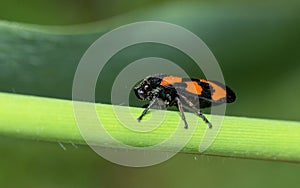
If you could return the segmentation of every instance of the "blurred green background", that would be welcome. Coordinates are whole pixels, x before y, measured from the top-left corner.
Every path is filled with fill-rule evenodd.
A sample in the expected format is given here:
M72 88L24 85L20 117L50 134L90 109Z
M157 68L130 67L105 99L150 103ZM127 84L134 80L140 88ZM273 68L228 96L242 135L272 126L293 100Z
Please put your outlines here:
M47 1L29 0L25 2L16 0L0 0L0 19L9 21L43 25L47 25L48 32L39 32L7 26L3 21L0 25L0 91L58 98L71 99L72 80L79 60L88 47L99 37L106 32L124 24L137 21L154 20L166 21L183 26L199 36L209 47L216 57L222 69L226 82L236 91L238 98L235 104L228 105L226 113L230 115L292 120L299 121L300 69L300 26L299 0L253 1L186 1L154 0L114 1L79 0ZM89 147L64 144L65 149L58 143L48 143L3 137L0 137L0 187L148 187L250 187L299 187L300 165L290 163L226 158L179 154L165 163L146 168L129 168L116 165L104 160L92 151ZM109 95L112 79L123 67L135 60L143 57L154 56L167 58L182 66L191 75L195 77L202 74L194 69L191 59L174 49L164 46L151 44L133 46L123 50L111 59L109 66L105 67L101 80L107 84L105 89L97 87L97 102L109 103ZM60 33L48 25L68 25L65 29L60 29ZM88 26L74 27L70 25L90 23L97 22ZM132 105L141 106L137 100L132 99ZM82 34L69 34L73 32Z

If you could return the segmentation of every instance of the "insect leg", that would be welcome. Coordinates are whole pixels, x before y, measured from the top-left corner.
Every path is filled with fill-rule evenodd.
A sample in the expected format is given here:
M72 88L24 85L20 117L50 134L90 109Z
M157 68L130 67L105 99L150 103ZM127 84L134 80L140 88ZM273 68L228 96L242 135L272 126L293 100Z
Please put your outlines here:
M195 111L197 115L201 117L205 123L207 123L209 128L212 128L212 125L210 121L206 118L204 114L202 114L200 110L196 107L195 106L193 103L184 96L181 96L181 97L188 105L190 107Z
M140 122L142 118L153 105L157 103L158 99L159 98L154 98L147 107L148 108L145 108L141 115L136 119Z
M196 112L198 116L199 115L203 120L203 121L207 123L209 128L212 128L212 125L210 121L206 118L204 114L202 114L200 110Z
M179 98L177 97L176 97L178 108L181 114L181 117L184 122L185 126L184 127L186 130L188 127L188 123L187 125L186 119L184 113L183 107L181 102Z

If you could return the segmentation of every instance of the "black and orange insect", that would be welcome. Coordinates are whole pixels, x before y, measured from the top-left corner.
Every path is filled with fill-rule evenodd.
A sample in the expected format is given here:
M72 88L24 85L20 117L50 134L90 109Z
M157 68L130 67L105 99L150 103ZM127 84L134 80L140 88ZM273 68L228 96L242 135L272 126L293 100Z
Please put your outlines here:
M212 128L212 124L202 113L199 109L210 107L213 105L219 105L225 103L231 103L235 101L236 97L234 92L228 87L218 82L202 79L184 78L180 77L161 74L151 75L147 77L139 84L134 88L135 93L138 98L142 100L146 100L150 101L149 105L147 106L137 120L140 121L150 108L159 102L160 98L163 102L165 107L176 106L179 110L183 121L185 125L184 128L188 128L188 124L185 117L183 108L191 109L199 116L208 124L209 128Z

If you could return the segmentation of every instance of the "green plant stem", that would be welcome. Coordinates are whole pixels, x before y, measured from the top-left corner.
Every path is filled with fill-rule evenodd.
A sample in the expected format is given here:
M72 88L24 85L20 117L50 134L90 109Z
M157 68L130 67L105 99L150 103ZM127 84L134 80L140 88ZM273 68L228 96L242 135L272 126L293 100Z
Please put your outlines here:
M217 137L213 143L203 154L211 155L235 157L272 160L289 161L300 162L300 123L298 122L237 117L232 117L226 116L223 122L223 124ZM85 141L81 135L75 120L72 101L4 93L0 93L0 134L4 136L16 137L46 141L50 141L80 144L85 144ZM119 141L132 146L144 147L154 145L162 141L172 135L180 120L178 112L166 111L166 120L157 128L149 132L136 132L124 127L116 117L113 111L112 105L99 104L95 104L100 121L104 126L107 132ZM199 153L199 145L206 129L206 125L202 121L198 121L198 125L192 137L184 147L181 152L192 153L196 154ZM101 138L101 134L94 140L95 144L107 147L114 147L113 143ZM186 135L185 130L181 123L179 127L181 134L175 136L175 140L179 140ZM179 146L179 142L174 141L162 149L173 149ZM131 112L136 117L141 113L142 109L129 107ZM145 122L136 125L146 128L150 123L145 117ZM197 118L192 114L187 114L187 118ZM96 130L98 125L92 126L90 131ZM121 110L127 107L116 107Z

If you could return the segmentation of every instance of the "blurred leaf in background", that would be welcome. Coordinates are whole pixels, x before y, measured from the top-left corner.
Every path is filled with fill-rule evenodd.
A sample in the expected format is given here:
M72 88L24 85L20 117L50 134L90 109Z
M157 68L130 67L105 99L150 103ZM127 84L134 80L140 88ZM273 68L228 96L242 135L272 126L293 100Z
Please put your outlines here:
M86 0L65 0L61 1L57 0L49 0L44 1L34 0L29 0L25 2L18 0L1 0L0 15L1 19L22 22L38 24L55 25L66 25L84 23L106 19L112 17L137 9L143 9L148 6L158 4L167 0L134 0L128 1L116 0L108 1Z
M94 29L75 35L87 26L67 27L65 32L58 33L50 29L46 32L11 26L9 22L1 22L0 27L0 91L59 98L71 99L72 80L79 60L88 47L99 37L106 32L124 24L137 21L154 20L166 21L185 27L200 37L209 47L216 57L222 69L226 82L236 91L238 98L235 104L228 106L227 114L234 115L293 120L300 120L299 96L300 92L299 82L300 60L300 26L299 1L294 0L258 1L194 1L161 1L157 0L127 1L116 0L110 1L82 0L46 1L30 0L25 2L14 0L1 0L0 5L0 18L5 20L47 25L65 25L80 24L98 21L88 26ZM11 186L17 187L27 185L31 187L88 187L92 186L107 187L117 186L130 187L163 187L203 186L216 187L280 187L285 186L298 187L299 183L298 175L300 171L299 165L282 163L187 155L179 155L167 162L150 168L134 169L122 167L110 163L99 157L88 148L81 146L75 148L71 145L66 146L67 150L63 150L58 144L27 141L2 137L0 146L1 158L0 185L4 187ZM193 62L189 57L170 47L153 44L143 44L126 48L114 56L104 71L103 77L99 79L106 83L106 91L97 86L97 102L109 103L112 78L125 66L133 61L144 57L153 56L167 58L184 67L190 75L196 76L202 73L193 69ZM139 106L138 100L132 104Z

